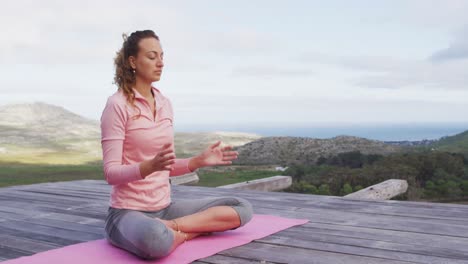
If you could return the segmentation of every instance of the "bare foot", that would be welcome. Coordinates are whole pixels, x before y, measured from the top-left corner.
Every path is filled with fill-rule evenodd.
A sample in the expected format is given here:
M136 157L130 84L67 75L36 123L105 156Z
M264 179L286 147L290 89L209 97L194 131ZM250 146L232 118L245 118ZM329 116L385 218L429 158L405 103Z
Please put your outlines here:
M176 232L176 227L173 221L171 220L167 220L156 218L154 218L160 221L169 228ZM201 233L187 233L187 240L190 240L198 236L207 236L212 234L214 232L205 232Z

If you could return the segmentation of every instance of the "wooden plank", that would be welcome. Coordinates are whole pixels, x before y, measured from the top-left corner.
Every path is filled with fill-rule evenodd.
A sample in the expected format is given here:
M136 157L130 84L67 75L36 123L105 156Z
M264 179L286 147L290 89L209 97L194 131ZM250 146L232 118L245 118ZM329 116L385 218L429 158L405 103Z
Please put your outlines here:
M105 221L101 219L72 215L60 213L47 213L44 215L39 216L42 218L57 220L61 220L59 221L74 223L81 224L89 226L93 226L97 227L104 228L105 224Z
M0 222L8 220L17 220L22 219L26 217L28 217L27 216L14 213L10 212L6 212L1 210L1 206L0 209Z
M4 192L0 193L0 199L3 201L15 200L18 201L29 202L33 201L44 202L53 203L51 204L57 203L57 199L59 199L62 201L60 203L64 206L80 205L81 204L92 201L91 199L71 199L68 197L56 197L58 196L53 197L49 195L37 194L32 194L23 192L19 192L15 194L9 193L2 193Z
M53 249L57 248L57 245L55 245L25 238L23 238L6 234L0 234L0 247L23 251L30 253L35 253Z
M22 219L32 217L38 217L65 221L101 227L104 223L103 219L98 218L86 217L74 215L67 214L71 210L64 210L65 213L50 212L46 209L42 207L37 207L37 205L26 203L9 202L0 205L0 216L5 216L5 218L18 219Z
M3 226L0 225L0 233L3 234L7 234L12 236L25 238L36 241L43 242L51 244L54 244L58 246L65 246L74 244L82 242L71 237L66 238L54 236L48 234L44 234L31 232L31 230L28 230L24 231L15 229L7 228Z
M72 207L64 208L59 204L49 204L46 206L33 206L32 209L26 205L24 205L25 210L31 210L31 212L34 212L38 214L52 213L56 213L65 214L73 216L80 216L95 219L101 219L101 220L105 219L107 213L107 209L105 212L91 212L80 210L79 210L82 205L77 207ZM4 205L0 205L1 208L9 208Z
M28 256L31 255L31 254L25 251L15 250L16 249L5 248L0 246L0 256L3 258L8 259L12 259L24 256Z
M105 193L101 192L102 193L91 192L80 190L74 190L58 188L44 188L39 191L40 190L29 190L24 192L35 193L39 193L55 195L61 195L73 197L78 197L88 199L107 199L109 195L109 193Z
M254 209L255 213L276 215L293 218L302 218L311 219L310 221L317 223L330 223L348 226L352 226L371 227L376 229L395 230L410 232L423 233L448 236L463 237L468 237L468 225L466 226L440 223L434 223L430 221L422 221L411 219L399 219L396 217L390 217L377 215L375 216L362 215L354 213L346 213L329 210L328 211L305 208L300 211L284 211L266 208L257 208Z
M467 252L468 238L451 237L418 233L400 231L390 230L375 229L364 227L346 226L308 222L306 224L288 229L289 230L282 231L284 236L288 236L289 232L293 230L299 230L302 232L324 235L333 235L352 238L368 239L386 242L390 242L410 245L425 246L427 245L427 241L431 241L431 246L436 247L462 250L462 251Z
M45 219L41 217L37 217L39 218L30 218L24 219L20 221L14 221L19 224L23 224L28 226L31 224L35 224L48 227L64 229L65 230L69 230L80 231L84 233L88 233L101 235L104 233L104 229L101 227L90 226L82 224L70 222L66 222L58 220L50 219Z
M279 262L257 261L245 258L233 257L221 255L216 254L216 255L201 259L191 263L202 263L223 264L250 264L254 263L259 264L259 263L264 264L270 264L281 263Z
M30 189L26 189L22 190L18 190L5 192L0 192L4 195L19 195L17 194L26 195L30 195L41 197L55 198L58 196L62 197L66 200L71 201L86 201L96 199L105 200L108 195L104 193L99 195L91 195L87 193L83 192L77 192L73 193L72 191L68 192L64 191L59 191L44 189L36 189L38 190Z
M314 263L323 264L327 263L342 264L360 264L364 263L369 264L392 264L425 263L423 262L414 262L400 261L388 259L364 256L352 254L331 252L326 251L276 245L254 242L241 246L226 250L219 253L221 255L247 258L258 261L265 261L285 263Z
M87 241L99 239L105 238L103 234L101 235L93 233L78 231L68 229L46 226L42 225L33 223L26 223L29 225L25 226L25 222L13 221L6 221L1 223L2 226L8 228L33 234L51 235L51 236L63 238L67 239L68 238L72 238L79 241Z
M447 249L428 246L414 246L405 244L393 243L369 239L349 238L341 236L329 235L320 235L303 233L297 232L290 232L288 237L283 233L269 236L255 241L276 245L290 246L302 248L349 254L368 256L404 261L430 263L435 263L454 262L460 260L468 260L468 252L464 252L460 250Z

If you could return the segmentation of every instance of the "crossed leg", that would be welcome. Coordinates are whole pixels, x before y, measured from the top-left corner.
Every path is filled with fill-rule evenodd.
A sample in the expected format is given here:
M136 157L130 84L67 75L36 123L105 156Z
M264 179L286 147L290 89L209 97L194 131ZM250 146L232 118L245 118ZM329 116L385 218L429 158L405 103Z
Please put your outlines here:
M112 209L106 220L106 237L110 243L131 252L140 257L147 259L153 259L163 257L169 254L178 246L186 240L185 234L188 240L205 233L229 230L234 229L246 224L252 217L252 207L250 203L244 199L232 197L219 197L193 200L182 200L173 202L163 210L155 212L145 212L123 209ZM181 232L176 231L178 225L178 228ZM176 220L177 225L172 220Z
M193 200L181 200L173 202L167 209L167 212L163 219L158 219L166 225L174 234L174 240L171 251L181 244L186 240L192 239L200 235L205 235L211 232L217 232L235 229L247 223L252 217L252 205L246 200L241 198L231 197L217 197L215 198L209 198ZM177 232L177 230L182 232Z

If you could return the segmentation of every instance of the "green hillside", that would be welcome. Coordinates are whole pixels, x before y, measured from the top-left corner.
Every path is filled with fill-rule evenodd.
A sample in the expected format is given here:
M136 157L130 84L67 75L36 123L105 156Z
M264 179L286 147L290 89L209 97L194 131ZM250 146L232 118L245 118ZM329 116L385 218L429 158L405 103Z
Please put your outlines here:
M460 153L464 154L464 156L468 158L468 130L466 131L461 133L453 136L444 137L439 140L431 145L429 146L437 150L456 153Z

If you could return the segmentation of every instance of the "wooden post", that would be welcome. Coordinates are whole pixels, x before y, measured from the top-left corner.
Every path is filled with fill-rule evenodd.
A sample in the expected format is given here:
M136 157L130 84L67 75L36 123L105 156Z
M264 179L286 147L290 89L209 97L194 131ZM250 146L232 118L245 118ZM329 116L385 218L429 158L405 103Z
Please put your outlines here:
M265 178L249 181L232 184L221 186L216 187L218 188L233 189L249 190L268 191L277 191L285 189L291 186L292 182L292 176L273 176L271 177Z
M343 196L345 198L359 199L368 200L388 200L398 195L407 192L408 184L406 180L391 179L386 181L385 181L375 185L370 186L366 188L350 194Z

